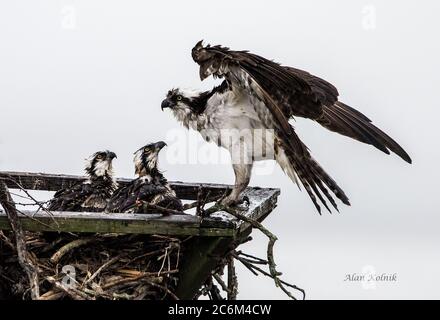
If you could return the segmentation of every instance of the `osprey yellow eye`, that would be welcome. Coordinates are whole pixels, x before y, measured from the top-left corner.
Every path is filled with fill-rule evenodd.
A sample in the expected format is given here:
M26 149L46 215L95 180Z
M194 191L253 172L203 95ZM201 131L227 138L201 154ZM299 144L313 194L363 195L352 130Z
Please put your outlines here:
M176 101L181 101L182 100L182 96L180 95L178 95L176 99L178 100Z

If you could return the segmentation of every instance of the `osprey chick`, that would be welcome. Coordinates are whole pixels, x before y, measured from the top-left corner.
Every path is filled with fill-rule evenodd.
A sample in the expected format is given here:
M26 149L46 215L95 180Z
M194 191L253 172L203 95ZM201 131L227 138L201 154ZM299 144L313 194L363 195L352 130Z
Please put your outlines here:
M246 51L233 51L221 46L203 46L201 40L192 50L192 56L195 62L199 64L201 81L210 76L225 79L221 85L210 91L200 92L177 89L170 90L161 105L161 109L170 108L177 120L186 127L199 131L203 138L229 150L235 175L235 185L231 193L223 201L223 205L233 205L241 202L240 195L249 184L253 162L271 158L276 160L286 174L296 183L303 185L318 211L322 212L318 200L330 211L325 198L337 209L336 203L331 195L329 190L346 205L350 204L347 195L312 157L309 150L299 138L289 120L297 116L311 119L327 129L371 145L388 154L392 151L411 164L411 159L399 144L378 128L363 114L338 100L338 91L333 85L305 71L282 65Z
M114 179L112 163L113 159L116 158L116 154L110 151L100 151L92 155L87 161L85 169L88 179L82 182L56 192L53 199L49 203L48 210L55 211L79 211L98 212L104 210L108 200L116 189L117 185Z
M159 151L167 144L161 140L160 142L149 144L136 151L134 157L135 173L138 177L125 186L118 189L110 199L107 206L106 211L110 212L151 213L150 209L146 211L142 205L142 201L170 209L182 211L183 207L181 201L176 196L175 192L171 188L167 180L157 168Z

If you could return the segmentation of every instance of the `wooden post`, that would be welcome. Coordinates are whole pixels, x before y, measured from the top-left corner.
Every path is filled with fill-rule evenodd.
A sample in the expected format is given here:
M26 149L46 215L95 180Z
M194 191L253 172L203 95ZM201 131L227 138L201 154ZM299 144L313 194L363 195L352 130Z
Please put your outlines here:
M198 291L203 285L216 267L220 265L232 243L232 239L222 237L216 238L198 237L194 237L187 242L185 248L184 256L181 267L179 267L179 282L175 293L181 300L192 300Z

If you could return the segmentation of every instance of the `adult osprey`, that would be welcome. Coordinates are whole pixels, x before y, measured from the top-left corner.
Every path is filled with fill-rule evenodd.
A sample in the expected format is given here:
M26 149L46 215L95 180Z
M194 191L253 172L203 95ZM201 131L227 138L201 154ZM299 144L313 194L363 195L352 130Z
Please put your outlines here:
M62 189L55 193L54 198L48 203L48 209L52 211L77 211L98 212L104 210L108 200L113 193L117 189L117 184L114 179L112 164L113 159L116 158L116 154L110 151L100 151L92 155L87 161L85 169L88 178L83 182L78 183L68 188Z
M167 180L157 168L158 158L159 151L167 144L161 140L160 142L149 144L136 151L134 157L135 173L139 176L125 186L118 189L113 195L109 201L107 206L106 211L111 212L150 213L150 209L146 211L142 205L142 201L170 209L182 211L183 207L181 201L176 196L175 192L171 188Z
M215 78L224 78L224 83L210 91L198 92L177 89L171 90L161 105L162 109L171 108L176 118L185 126L199 131L207 141L212 141L229 150L233 159L233 167L235 174L235 185L231 193L224 199L223 204L232 205L240 202L240 195L249 183L253 162L268 158L268 150L273 150L272 155L287 175L296 183L301 182L319 212L321 212L318 200L330 211L323 194L337 210L336 204L329 191L333 192L344 204L349 205L349 200L344 192L313 158L308 149L299 138L289 120L296 116L311 119L330 130L371 145L388 154L392 151L411 164L410 156L390 137L371 123L370 119L358 111L338 101L338 91L333 85L305 71L282 65L246 51L233 51L221 46L203 46L201 40L192 50L192 57L200 66L201 81L211 75ZM258 145L263 146L259 151L255 152ZM267 130L271 133L268 138Z

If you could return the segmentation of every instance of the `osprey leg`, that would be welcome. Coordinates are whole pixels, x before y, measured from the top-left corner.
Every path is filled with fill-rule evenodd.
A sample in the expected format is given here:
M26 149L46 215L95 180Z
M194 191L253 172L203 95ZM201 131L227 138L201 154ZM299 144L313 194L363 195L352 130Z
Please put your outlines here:
M249 184L253 165L252 163L250 164L233 164L233 167L235 175L235 183L233 188L230 194L221 201L221 205L229 206L236 205L242 203L242 199L241 196L242 192L246 189Z

